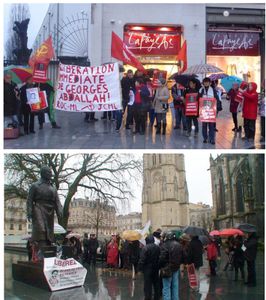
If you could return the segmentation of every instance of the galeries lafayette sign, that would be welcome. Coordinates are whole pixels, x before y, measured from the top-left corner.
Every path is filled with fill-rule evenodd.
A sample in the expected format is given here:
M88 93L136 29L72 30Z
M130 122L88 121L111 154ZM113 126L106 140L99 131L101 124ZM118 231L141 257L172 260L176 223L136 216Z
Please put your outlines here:
M239 32L207 32L207 55L228 55L232 56L236 55L247 56L256 56L260 55L259 46L259 33Z
M138 32L129 30L124 33L124 42L133 53L137 55L176 55L180 49L180 45L181 41L180 34L176 33L172 34L162 33Z

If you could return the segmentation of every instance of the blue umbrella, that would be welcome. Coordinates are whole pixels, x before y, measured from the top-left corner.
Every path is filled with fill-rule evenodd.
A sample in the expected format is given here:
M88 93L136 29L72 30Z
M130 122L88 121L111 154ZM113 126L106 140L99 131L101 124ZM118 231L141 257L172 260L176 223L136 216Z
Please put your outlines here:
M226 91L227 92L231 89L233 84L235 83L242 84L240 83L244 80L236 76L229 76L227 77L226 77L221 80L221 84L224 88Z

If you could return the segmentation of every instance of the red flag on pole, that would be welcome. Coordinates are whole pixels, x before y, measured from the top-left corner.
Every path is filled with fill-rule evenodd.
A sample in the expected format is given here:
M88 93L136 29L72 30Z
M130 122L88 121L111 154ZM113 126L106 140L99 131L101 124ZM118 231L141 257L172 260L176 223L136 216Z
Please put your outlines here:
M45 62L49 63L49 62L54 56L54 51L52 43L52 38L50 35L49 38L43 42L43 44L39 47L31 58L30 57L29 64L32 68L36 62Z
M177 60L179 60L183 62L183 64L181 70L179 71L180 73L184 72L187 68L187 44L185 40L184 42L181 49L180 50L177 56Z
M119 38L120 37L113 32L112 33L111 52L111 56L119 60L123 61L123 62L132 66L136 68L141 71L145 72L146 71L142 64L141 63L136 57L128 48L124 42Z

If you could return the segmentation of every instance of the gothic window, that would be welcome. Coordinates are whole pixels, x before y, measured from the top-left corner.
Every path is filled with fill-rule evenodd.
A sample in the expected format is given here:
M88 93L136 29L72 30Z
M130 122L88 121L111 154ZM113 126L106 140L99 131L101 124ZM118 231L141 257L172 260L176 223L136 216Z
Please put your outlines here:
M243 176L240 172L237 176L236 181L236 211L239 212L243 212L244 210L244 188L243 183L244 185Z
M221 168L218 173L218 181L219 181L217 189L217 201L218 213L219 215L223 215L226 214L225 196L224 190L225 186L223 180L223 174Z

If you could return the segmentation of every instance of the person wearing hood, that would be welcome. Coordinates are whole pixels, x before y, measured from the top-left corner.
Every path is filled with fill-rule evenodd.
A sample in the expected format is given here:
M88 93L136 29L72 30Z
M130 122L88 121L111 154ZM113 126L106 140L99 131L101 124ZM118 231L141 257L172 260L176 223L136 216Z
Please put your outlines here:
M242 139L250 140L248 139L254 140L255 135L256 123L258 107L258 94L256 90L257 88L257 84L253 82L252 82L248 84L248 88L245 90L239 89L239 91L243 93L244 98L243 102L243 111L244 125L245 137Z
M153 235L150 235L145 238L146 244L142 249L140 256L139 265L139 270L143 271L144 279L144 294L145 300L152 300L150 299L159 300L160 298L160 292L159 269L159 265L160 247L155 244L155 240ZM154 290L154 296L152 299L152 286Z
M157 121L157 127L156 134L160 134L161 132L161 122L163 126L163 129L162 134L165 135L166 131L166 114L167 110L165 106L166 106L170 97L170 94L168 88L166 84L166 80L164 78L160 78L159 80L160 84L156 90L155 93L153 102L153 106L155 110Z
M247 269L248 275L246 284L251 287L255 287L256 285L256 275L255 264L257 252L257 248L258 244L256 233L252 232L254 233L247 233L247 238L244 242L244 255L247 262Z
M226 98L226 99L230 101L230 112L231 112L234 125L234 128L231 130L235 132L240 132L241 130L241 126L238 127L237 113L238 111L239 102L235 101L235 98L237 94L239 88L239 84L238 83L234 83L232 86L232 87L228 92Z

